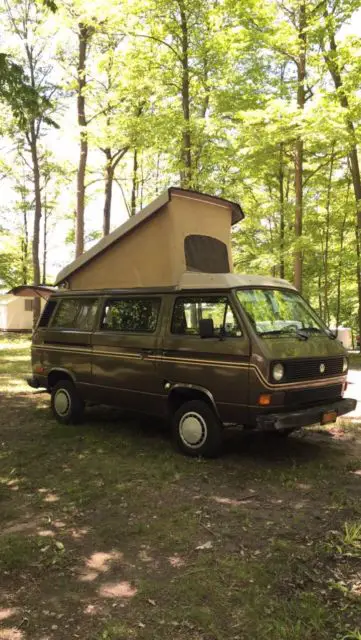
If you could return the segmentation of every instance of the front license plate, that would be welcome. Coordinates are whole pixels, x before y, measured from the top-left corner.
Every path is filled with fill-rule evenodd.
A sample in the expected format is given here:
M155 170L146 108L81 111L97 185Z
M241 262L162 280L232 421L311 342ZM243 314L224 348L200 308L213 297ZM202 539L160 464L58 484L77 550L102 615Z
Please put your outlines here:
M337 412L335 411L328 411L330 412L325 412L322 417L321 422L322 425L333 422L335 422L337 418Z

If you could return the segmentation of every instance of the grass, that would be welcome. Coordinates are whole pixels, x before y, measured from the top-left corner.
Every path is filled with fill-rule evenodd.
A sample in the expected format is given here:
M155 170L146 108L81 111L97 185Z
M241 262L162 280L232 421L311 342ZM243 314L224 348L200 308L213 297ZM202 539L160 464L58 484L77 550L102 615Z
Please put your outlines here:
M361 353L357 353L355 352L349 354L349 364L350 368L354 369L359 370L361 369Z
M78 427L59 426L50 415L48 395L29 389L23 379L29 369L29 337L12 337L0 335L0 638L66 640L73 638L92 640L264 640L361 640L361 596L359 592L361 515L360 497L361 443L360 425L353 423L352 436L334 438L314 430L282 442L231 434L223 458L209 461L187 459L173 451L166 431L156 423L146 426L137 419L105 407L88 409L85 423Z

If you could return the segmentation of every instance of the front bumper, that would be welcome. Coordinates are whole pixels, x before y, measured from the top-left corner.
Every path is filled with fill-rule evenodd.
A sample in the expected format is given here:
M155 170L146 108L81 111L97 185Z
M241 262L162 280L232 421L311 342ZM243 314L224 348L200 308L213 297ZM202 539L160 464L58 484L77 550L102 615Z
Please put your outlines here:
M35 389L43 388L47 388L47 382L45 377L43 376L37 376L33 375L33 376L26 378L26 381L29 386Z
M26 381L29 386L35 389L38 389L40 385L38 379L33 376L31 377L26 378Z
M285 413L280 413L264 414L257 417L257 429L264 431L274 430L279 431L295 430L307 426L313 425L321 422L323 414L328 412L335 411L338 417L354 410L358 401L349 398L345 398L337 401Z

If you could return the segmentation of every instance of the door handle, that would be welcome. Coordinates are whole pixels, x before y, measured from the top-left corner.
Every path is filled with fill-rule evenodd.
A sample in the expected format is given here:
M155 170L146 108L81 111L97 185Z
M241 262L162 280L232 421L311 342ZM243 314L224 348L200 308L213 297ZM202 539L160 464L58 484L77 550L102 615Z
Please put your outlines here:
M141 349L140 354L141 358L143 359L150 355L152 355L156 352L152 349Z

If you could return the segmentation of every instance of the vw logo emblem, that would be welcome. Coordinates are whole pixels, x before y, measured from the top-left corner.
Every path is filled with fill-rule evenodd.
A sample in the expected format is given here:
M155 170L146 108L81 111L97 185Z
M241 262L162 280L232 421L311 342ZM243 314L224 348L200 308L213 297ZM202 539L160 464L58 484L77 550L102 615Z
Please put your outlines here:
M323 363L321 363L319 367L320 373L324 373L326 368L325 364Z

